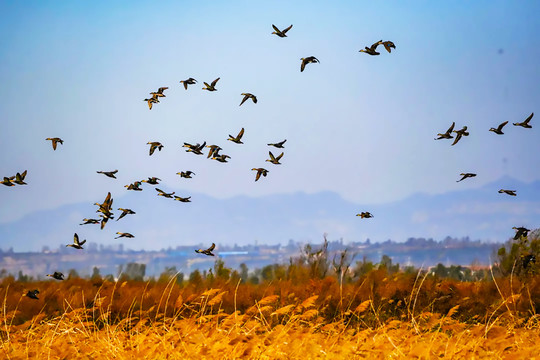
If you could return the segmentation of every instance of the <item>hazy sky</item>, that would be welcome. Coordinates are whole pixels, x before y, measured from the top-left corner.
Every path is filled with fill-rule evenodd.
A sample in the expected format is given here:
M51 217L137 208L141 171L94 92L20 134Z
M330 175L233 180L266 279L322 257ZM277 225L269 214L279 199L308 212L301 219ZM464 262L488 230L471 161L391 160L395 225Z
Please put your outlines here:
M9 222L34 211L77 202L101 202L108 191L125 194L124 185L154 175L164 180L160 188L188 196L191 191L222 198L239 195L258 196L276 193L334 191L351 202L372 203L392 202L417 192L441 193L459 188L479 187L506 174L526 182L540 179L538 162L540 125L540 21L540 3L532 1L406 2L341 1L337 4L325 1L219 2L158 1L27 2L6 1L0 2L0 144L0 176L10 176L28 169L27 186L0 187L0 222ZM232 157L227 165L185 152L182 142L218 144ZM458 129L467 124L471 134L455 146L446 140L434 141L437 132L444 132L454 120ZM396 48L390 55L380 46L381 56L371 56L357 51L381 39L394 41ZM281 166L265 162L271 149L265 144L287 139ZM487 130L504 121L521 122L533 111L532 130L507 125L501 137ZM165 98L150 111L143 99L160 86L168 86ZM294 24L286 39L272 35L271 23L281 28ZM321 61L300 72L300 58L314 55ZM243 126L245 130L243 146L226 141L228 134L236 135ZM255 183L253 167L269 168L269 176ZM160 141L165 148L149 157L147 141ZM209 82L220 76L216 92L201 91L203 81ZM258 104L249 101L239 107L243 91L257 95ZM477 178L456 184L460 172L477 172ZM200 82L185 91L179 81L192 76ZM46 137L61 137L65 142L54 152ZM95 173L99 170L119 170L117 181ZM192 180L181 179L175 172L192 170L197 174Z

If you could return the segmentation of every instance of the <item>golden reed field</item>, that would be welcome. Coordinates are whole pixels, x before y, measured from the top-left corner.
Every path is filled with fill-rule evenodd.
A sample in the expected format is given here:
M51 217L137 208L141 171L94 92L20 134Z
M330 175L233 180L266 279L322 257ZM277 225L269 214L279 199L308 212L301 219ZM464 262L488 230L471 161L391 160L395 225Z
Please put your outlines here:
M0 330L2 341L0 358L11 359L411 359L540 359L539 301L540 297L540 275L495 277L489 280L466 282L444 279L425 272L390 274L384 267L347 281L341 276L310 277L307 269L303 276L284 274L282 278L255 284L241 281L237 273L203 277L178 283L174 276L168 281L108 281L100 278L88 279L72 278L64 281L18 282L11 277L3 278L0 288L1 309ZM29 289L40 289L38 301L22 295Z

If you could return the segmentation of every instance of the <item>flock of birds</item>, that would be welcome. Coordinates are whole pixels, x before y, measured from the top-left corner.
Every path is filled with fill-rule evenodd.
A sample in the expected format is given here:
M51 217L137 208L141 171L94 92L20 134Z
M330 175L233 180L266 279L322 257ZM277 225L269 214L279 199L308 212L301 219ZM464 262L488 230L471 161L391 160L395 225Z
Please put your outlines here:
M80 225L97 224L103 229L108 221L114 218L111 193L109 192L102 203L95 203L100 219L84 218ZM225 163L231 158L228 154L219 154L223 149L217 145L208 145L204 142L195 144L184 143L183 147L187 148L186 152L192 152L197 155L204 155L203 150L209 148L207 158ZM466 126L459 130L454 130L455 121L445 133L439 133L435 140L455 138L451 146L456 145L463 137L470 136ZM391 41L380 40L358 51L373 56L381 55L377 51L377 47L382 44L389 54L397 46ZM150 93L151 97L144 99L150 111L155 104L160 103L160 99L166 97L165 92L169 87L161 87L156 91ZM27 185L24 181L27 170L10 177L4 177L1 183L6 186ZM153 176L147 179L134 182L125 186L127 190L142 191L142 182L152 185L158 185L161 179ZM156 187L157 195L182 202L191 202L191 197L182 197L175 195L175 192L167 193ZM301 57L300 71L303 72L308 64L321 63L315 56ZM72 244L65 245L81 251L86 240L80 241L79 236L75 232ZM243 144L244 128L242 128L236 136L230 135L227 140L239 144ZM160 152L164 146L160 142L152 141L146 144L150 145L149 156L153 155L156 149ZM266 161L276 165L280 165L280 159L284 156L284 152L276 156L269 150L269 157ZM275 35L282 38L287 37L287 32L291 30L292 25L281 30L272 24ZM241 93L242 99L239 106L241 106L250 99L257 105L257 97L251 93ZM513 227L516 231L514 239L519 239L526 236L530 230L523 227ZM206 249L195 249L196 253L214 257L215 242L210 247ZM255 181L268 175L269 170L260 167L250 169L256 172ZM217 91L216 87L220 77L209 83L203 82L205 86L201 89L211 92ZM180 81L186 91L189 86L197 84L196 79L191 77ZM116 221L126 216L136 214L133 210L125 208L117 208L122 212ZM496 134L500 135L504 134L502 130L509 121L505 121L496 128L488 129ZM532 127L529 123L534 114L532 114L521 123L513 123L513 125L528 128ZM52 142L52 148L56 151L58 143L63 145L63 140L58 137L45 139ZM195 173L189 170L176 173L183 178L191 179ZM102 174L110 178L116 179L117 170L96 172ZM46 276L59 280L64 280L64 275L60 272L56 271ZM39 290L35 289L27 292L26 296L33 299L38 299ZM134 238L133 234L126 232L117 232L117 238ZM284 149L285 140L275 143L266 144L279 149ZM365 211L355 215L363 218L374 218L370 212ZM459 182L477 175L473 173L462 173ZM501 189L498 193L505 193L512 196L516 196L516 190ZM533 257L530 261L536 261Z

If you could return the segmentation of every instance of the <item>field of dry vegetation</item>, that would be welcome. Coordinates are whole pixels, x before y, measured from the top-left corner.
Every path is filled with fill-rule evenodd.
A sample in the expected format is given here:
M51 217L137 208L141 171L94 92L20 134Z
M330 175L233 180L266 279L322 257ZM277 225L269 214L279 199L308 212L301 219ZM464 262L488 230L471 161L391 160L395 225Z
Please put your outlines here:
M99 278L21 283L9 277L3 279L0 286L2 309L0 317L1 359L96 359L100 358L121 359L324 359L443 358L538 359L540 292L540 275L494 277L490 280L470 282L443 279L426 272L407 273L401 272L390 273L384 266L372 270L357 278L344 281L343 272L315 276L313 267L291 266L282 278L252 284L229 272L179 283L173 275L168 281L110 281ZM29 289L40 289L39 301L22 295Z

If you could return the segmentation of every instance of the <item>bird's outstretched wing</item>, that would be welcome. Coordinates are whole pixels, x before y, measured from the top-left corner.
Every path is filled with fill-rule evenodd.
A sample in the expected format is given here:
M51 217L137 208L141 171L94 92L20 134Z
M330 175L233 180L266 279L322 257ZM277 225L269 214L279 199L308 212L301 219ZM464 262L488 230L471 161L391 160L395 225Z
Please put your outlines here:
M288 32L292 27L293 26L292 23L289 27L285 28L282 32L284 34Z

